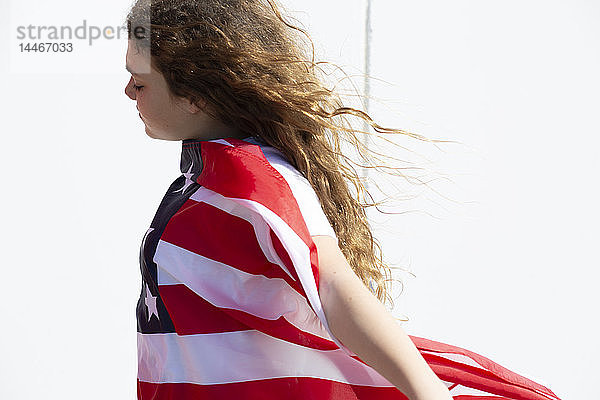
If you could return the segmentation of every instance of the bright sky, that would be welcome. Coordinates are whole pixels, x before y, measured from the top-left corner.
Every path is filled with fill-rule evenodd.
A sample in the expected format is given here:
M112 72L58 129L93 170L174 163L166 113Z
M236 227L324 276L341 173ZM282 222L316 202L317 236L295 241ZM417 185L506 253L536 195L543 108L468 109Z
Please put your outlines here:
M461 142L438 147L401 137L397 142L419 153L395 150L393 156L415 162L450 179L433 181L428 189L395 181L403 192L420 197L398 203L393 211L408 212L392 218L370 213L386 259L411 271L395 275L405 283L404 293L396 299L395 316L411 318L403 325L407 333L461 346L479 353L550 388L561 398L572 400L597 398L593 383L598 375L600 325L594 317L599 303L598 204L600 78L599 3L580 0L565 2L531 1L373 1L371 54L372 114L381 125L408 130L435 139ZM155 141L146 136L134 104L123 92L129 77L124 68L126 40L76 41L73 53L21 54L17 28L28 24L115 27L123 22L128 4L112 0L100 3L30 0L0 2L0 23L6 34L0 37L0 80L4 140L0 150L0 163L4 185L2 235L3 260L0 311L5 323L0 338L0 399L36 399L41 397L75 399L135 398L136 361L135 306L140 289L138 254L140 242L168 185L178 176L180 144ZM363 72L364 0L289 0L285 2L313 35L320 57L343 65L351 75Z

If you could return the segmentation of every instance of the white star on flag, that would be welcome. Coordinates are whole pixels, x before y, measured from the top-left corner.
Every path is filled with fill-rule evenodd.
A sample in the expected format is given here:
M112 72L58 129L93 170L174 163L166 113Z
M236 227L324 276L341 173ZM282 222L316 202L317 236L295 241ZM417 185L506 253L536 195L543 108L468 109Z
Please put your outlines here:
M194 174L192 173L191 172L193 168L193 161L187 172L182 174L185 178L185 182L183 187L173 192L174 193L181 191L184 192L190 185L194 183L195 182L191 179Z
M156 306L156 302L157 296L153 296L150 291L146 282L146 292L145 303L147 307L148 311L148 321L149 321L152 315L156 315L157 319L159 318L158 315L157 307Z

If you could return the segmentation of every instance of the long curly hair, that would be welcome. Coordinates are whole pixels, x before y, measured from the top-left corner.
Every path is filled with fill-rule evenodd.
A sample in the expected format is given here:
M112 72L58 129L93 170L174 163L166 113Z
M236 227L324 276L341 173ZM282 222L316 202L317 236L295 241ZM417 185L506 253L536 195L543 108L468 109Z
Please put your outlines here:
M371 232L365 209L381 204L374 202L353 165L369 168L378 168L373 161L380 155L367 148L358 136L364 134L377 135L373 132L353 127L350 118L354 117L369 125L377 133L408 135L423 140L430 140L407 131L380 127L365 111L344 105L339 94L326 86L321 75L323 62L315 62L313 43L306 31L288 21L282 14L283 7L274 0L136 0L126 18L129 37L134 38L135 27L149 25L149 40L134 42L139 49L150 50L152 67L162 73L172 94L209 105L213 117L280 150L311 184L317 194L323 209L338 238L338 245L355 273L382 303L394 304L390 294L392 277L391 269L383 259L380 245ZM360 164L348 157L345 145L350 145L367 164ZM384 172L394 174L399 172L388 168Z

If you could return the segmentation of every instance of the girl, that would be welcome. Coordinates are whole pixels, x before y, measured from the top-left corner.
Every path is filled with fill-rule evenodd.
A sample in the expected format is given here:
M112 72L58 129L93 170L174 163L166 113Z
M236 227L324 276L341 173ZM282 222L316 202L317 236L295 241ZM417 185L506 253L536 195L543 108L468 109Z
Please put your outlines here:
M154 139L182 141L181 176L169 187L143 240L140 257L143 286L137 308L138 330L138 399L194 399L198 398L249 399L384 399L447 400L459 395L528 399L557 399L552 392L464 349L406 335L381 302L390 297L386 285L391 270L382 261L360 200L364 187L341 151L343 139L363 151L345 117L360 117L382 132L363 111L347 107L317 79L316 64L303 53L295 34L302 31L287 22L273 0L137 0L126 19L130 38L125 62L132 76L124 91L136 103L147 134ZM358 199L351 193L348 183L355 185Z

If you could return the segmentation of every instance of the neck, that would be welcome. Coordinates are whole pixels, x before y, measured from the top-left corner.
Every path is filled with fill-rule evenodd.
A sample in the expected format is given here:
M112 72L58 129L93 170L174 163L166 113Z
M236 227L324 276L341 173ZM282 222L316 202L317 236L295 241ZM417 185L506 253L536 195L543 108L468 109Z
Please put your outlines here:
M227 125L220 121L211 117L203 112L201 115L202 120L198 122L198 126L203 127L188 138L188 139L192 139L204 141L226 138L230 138L243 139L251 135L244 133L234 126Z

